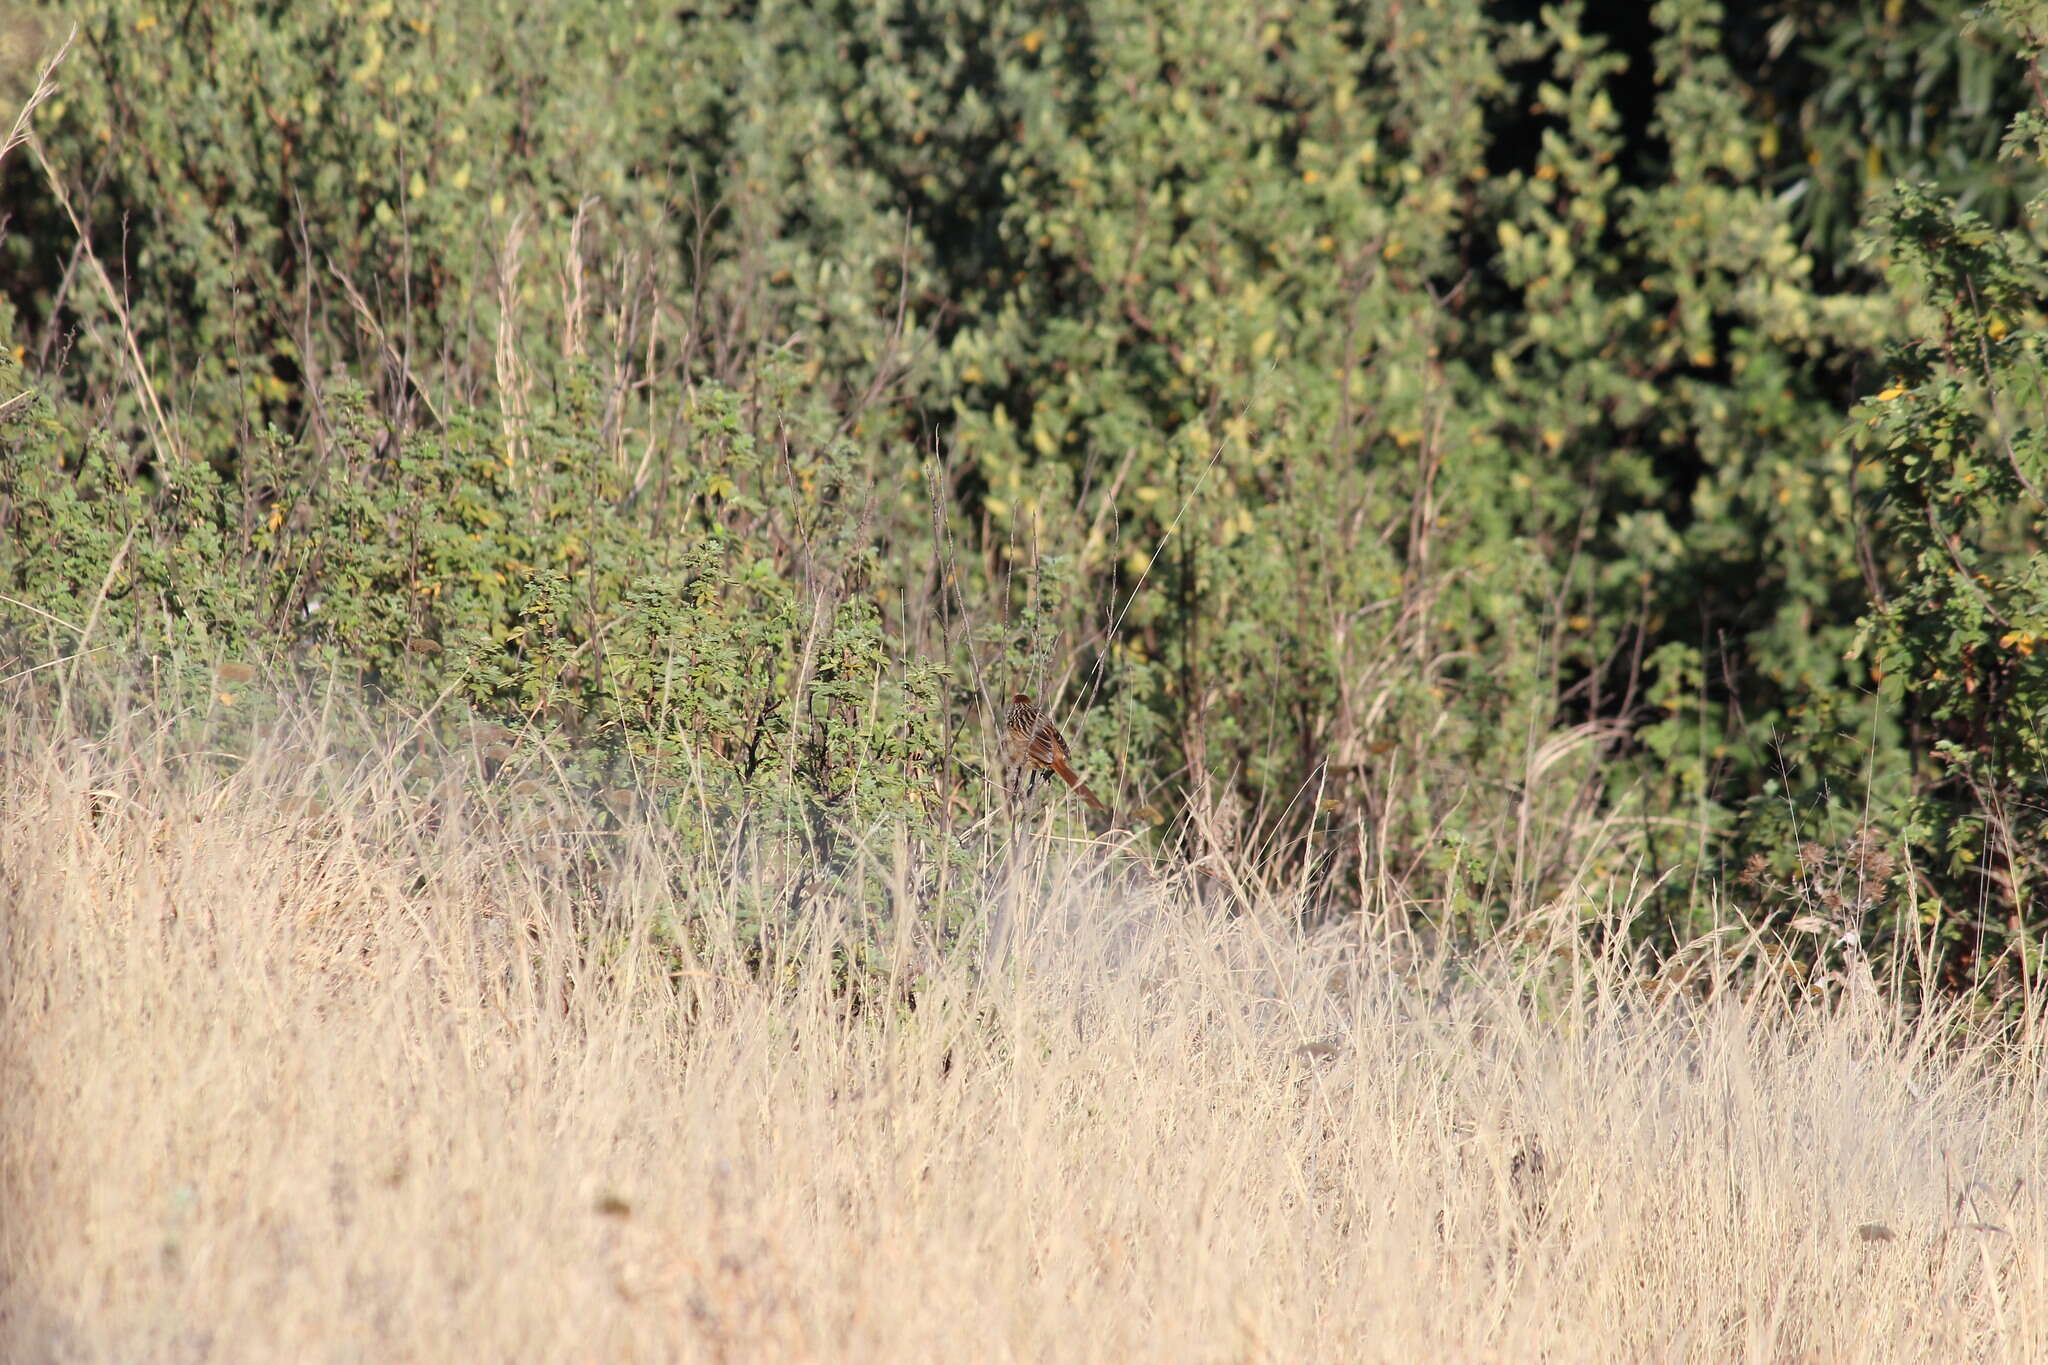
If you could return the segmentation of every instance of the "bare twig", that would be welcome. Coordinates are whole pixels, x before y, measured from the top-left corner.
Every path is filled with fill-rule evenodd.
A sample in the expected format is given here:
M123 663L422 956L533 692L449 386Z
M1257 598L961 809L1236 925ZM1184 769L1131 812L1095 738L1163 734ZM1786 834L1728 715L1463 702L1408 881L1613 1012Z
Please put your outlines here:
M379 322L373 310L349 277L330 259L328 263L328 271L341 287L360 323L382 350L390 364L399 372L401 382L417 393L438 426L446 427L446 421L425 384L412 370L408 361Z
M167 465L175 461L176 447L169 424L141 353L133 322L123 298L91 245L84 225L76 212L62 180L50 162L39 139L31 131L26 134L25 142L34 152L53 194L66 215L86 260L120 326L127 354L153 423L150 434L159 460Z

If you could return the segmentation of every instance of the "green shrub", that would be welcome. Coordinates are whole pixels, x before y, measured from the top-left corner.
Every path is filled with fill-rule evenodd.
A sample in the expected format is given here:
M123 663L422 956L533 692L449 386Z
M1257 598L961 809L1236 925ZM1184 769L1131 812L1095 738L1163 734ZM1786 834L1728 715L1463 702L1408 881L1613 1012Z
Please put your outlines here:
M980 776L986 703L1017 687L1056 700L1081 764L1131 807L1183 815L1169 837L1244 853L1333 906L1406 894L1459 925L1649 870L1672 874L1644 932L1679 939L1718 912L1702 889L1727 868L1880 829L1956 908L1975 830L2030 830L2032 553L2026 397L2029 256L1977 261L2041 179L2037 157L1997 162L1983 143L2028 90L2023 6L1966 27L1961 7L1789 6L1304 3L1254 17L1232 4L672 9L640 3L514 8L94 0L41 130L53 173L89 230L77 244L37 159L0 166L1 259L36 395L4 414L0 621L26 667L87 642L177 661L201 685L221 657L286 659L424 709L445 694L547 746L592 789L670 781L837 864L879 822L932 834L995 802ZM1865 185L1921 164L1990 215L1981 229L1909 191L1882 213L1913 240L1866 264L1840 253ZM1990 895L2027 923L2032 855L2009 854ZM1901 124L1887 113L1907 78L1967 96ZM1880 357L1914 397L1850 418ZM1955 559L1985 572L1983 611L1954 592ZM160 420L132 373L131 341L165 401ZM1929 348L1977 327L1979 360ZM1959 281L2012 301L1965 313Z
M1890 196L1883 247L1903 288L1923 294L1927 326L1892 355L1891 380L1871 401L1861 445L1882 471L1884 499L1876 521L1890 553L1859 645L1886 703L1904 713L1915 767L1905 832L1952 915L1944 929L1976 961L2011 945L2038 952L2024 908L2037 902L2048 857L2048 655L2036 660L2036 647L2048 647L2047 456L2042 434L2048 408L2041 381L2048 345L2040 303L2048 276L2032 238L1990 228L1978 217L1909 185Z

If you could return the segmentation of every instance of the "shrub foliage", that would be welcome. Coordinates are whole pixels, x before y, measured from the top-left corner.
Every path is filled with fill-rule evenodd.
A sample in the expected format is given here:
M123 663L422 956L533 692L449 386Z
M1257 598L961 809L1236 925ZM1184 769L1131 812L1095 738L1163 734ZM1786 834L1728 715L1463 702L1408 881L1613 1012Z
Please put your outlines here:
M224 659L337 675L412 706L449 703L552 743L593 787L671 783L824 851L878 822L937 832L987 806L986 703L1018 688L1057 699L1081 764L1197 845L1229 844L1346 902L1397 885L1445 921L1670 870L1653 934L1687 935L1721 870L1759 858L1796 878L1800 846L1880 839L1898 855L1884 934L1935 936L1946 971L2026 968L2038 920L2048 613L2041 555L2040 4L1713 4L1336 3L861 6L473 5L96 1L7 14L8 41L45 52L74 17L80 30L31 143L0 164L7 358L0 361L0 610L21 668L88 648L142 655L208 689Z

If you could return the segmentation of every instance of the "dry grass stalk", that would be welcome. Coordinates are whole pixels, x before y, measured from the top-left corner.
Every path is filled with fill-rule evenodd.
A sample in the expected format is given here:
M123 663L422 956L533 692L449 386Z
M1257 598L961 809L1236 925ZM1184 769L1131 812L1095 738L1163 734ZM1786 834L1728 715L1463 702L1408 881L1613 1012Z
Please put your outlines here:
M40 69L35 84L4 141L0 141L0 162L4 162L7 156L31 138L32 119L37 109L56 93L55 72L67 55L76 37L77 30L75 24L62 44Z

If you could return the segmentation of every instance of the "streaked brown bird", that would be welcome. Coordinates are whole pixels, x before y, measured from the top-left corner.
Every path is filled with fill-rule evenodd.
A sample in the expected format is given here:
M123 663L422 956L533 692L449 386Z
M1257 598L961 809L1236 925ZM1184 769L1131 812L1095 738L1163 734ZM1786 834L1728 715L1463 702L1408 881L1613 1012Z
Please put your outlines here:
M1022 692L1012 696L1005 718L1005 760L1013 790L1021 790L1026 780L1045 772L1055 773L1077 794L1099 812L1108 814L1108 808L1077 775L1071 765L1068 746L1051 719Z

